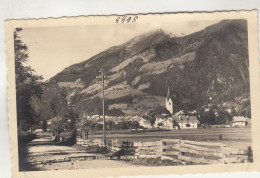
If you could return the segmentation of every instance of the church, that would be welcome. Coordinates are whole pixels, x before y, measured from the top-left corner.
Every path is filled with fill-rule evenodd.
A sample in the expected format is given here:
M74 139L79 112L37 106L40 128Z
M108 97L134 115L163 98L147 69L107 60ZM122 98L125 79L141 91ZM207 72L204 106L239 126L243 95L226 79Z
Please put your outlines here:
M173 102L171 98L171 95L169 87L168 86L168 90L166 100L166 108L172 115L173 113Z

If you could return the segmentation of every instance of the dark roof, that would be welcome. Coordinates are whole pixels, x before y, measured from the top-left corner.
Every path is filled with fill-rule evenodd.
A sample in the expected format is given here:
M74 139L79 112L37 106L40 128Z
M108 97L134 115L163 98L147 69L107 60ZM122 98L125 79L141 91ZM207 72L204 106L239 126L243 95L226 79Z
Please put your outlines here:
M198 121L196 116L192 116L178 115L180 116L173 115L173 117L172 117L174 121L178 122L179 123L183 123L196 122L200 122Z
M142 118L149 121L152 119L150 116L144 115L143 114Z

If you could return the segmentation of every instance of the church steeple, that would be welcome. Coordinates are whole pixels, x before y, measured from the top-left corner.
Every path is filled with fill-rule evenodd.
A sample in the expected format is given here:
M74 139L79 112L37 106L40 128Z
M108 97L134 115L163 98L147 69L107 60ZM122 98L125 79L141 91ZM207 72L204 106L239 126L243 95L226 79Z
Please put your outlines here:
M170 92L170 88L168 86L167 98L167 102L169 100L171 96Z
M166 108L172 115L173 113L173 102L171 98L170 88L168 86L168 90L166 100Z

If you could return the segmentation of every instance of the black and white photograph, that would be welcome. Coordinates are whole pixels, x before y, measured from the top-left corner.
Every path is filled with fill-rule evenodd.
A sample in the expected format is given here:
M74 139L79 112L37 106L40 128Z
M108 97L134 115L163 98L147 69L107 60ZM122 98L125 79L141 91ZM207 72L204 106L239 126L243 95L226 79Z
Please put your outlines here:
M254 164L254 151L252 137L252 118L251 109L248 20L244 18L187 19L172 21L154 21L141 23L143 17L138 15L129 15L113 16L112 22L100 24L81 24L53 26L17 26L13 29L15 94L16 111L15 116L17 144L18 166L19 172L117 168L158 167L172 167L201 165L213 165Z

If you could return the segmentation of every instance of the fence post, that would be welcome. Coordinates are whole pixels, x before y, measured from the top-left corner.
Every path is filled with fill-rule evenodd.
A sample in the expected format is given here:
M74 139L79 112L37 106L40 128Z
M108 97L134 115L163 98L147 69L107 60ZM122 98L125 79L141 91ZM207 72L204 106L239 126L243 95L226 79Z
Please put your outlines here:
M182 139L180 137L179 144L179 155L183 155L181 151L182 146L181 142L182 144Z
M251 146L248 146L247 151L247 162L253 162L253 155L252 151Z

